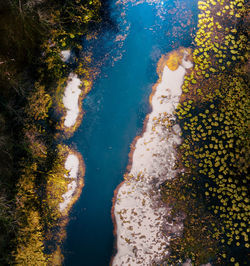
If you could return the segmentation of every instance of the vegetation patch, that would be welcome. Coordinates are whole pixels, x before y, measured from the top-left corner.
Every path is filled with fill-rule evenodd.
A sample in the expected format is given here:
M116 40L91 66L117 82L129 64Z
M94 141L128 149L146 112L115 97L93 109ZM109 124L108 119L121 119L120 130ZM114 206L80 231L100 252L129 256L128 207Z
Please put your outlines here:
M249 181L248 169L249 157L249 124L248 120L249 100L249 83L247 70L248 62L248 51L247 47L248 33L246 26L249 22L247 14L249 6L240 0L233 1L227 0L209 0L205 1L198 1L199 15L197 32L195 36L193 55L194 68L185 78L180 104L176 113L180 125L182 129L183 142L179 147L179 167L186 169L176 179L165 183L162 190L162 197L167 204L171 205L174 216L185 215L183 235L171 242L171 254L168 261L174 264L191 259L194 266L209 262L215 265L247 265L249 257L249 189L247 185Z

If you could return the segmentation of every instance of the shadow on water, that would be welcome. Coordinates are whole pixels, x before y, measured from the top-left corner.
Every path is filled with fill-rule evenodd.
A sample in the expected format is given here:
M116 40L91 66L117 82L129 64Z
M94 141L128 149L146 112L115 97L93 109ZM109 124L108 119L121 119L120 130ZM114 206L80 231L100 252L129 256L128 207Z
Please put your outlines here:
M73 139L84 158L86 166L85 185L80 198L73 208L71 215L71 220L67 228L67 238L64 245L65 265L74 266L104 266L109 264L113 249L114 241L111 214L112 199L114 190L122 180L128 160L129 147L135 136L141 133L144 119L149 110L148 98L151 92L152 85L157 81L156 64L161 54L171 49L165 36L163 24L169 22L160 20L156 15L157 10L152 5L143 4L127 8L126 19L130 25L129 33L123 45L123 57L113 65L107 63L103 68L91 91L82 104L86 112L82 124ZM103 43L102 47L108 50L110 44L110 49L114 48L111 40L107 40L107 36L112 37L110 33L102 40L111 44Z

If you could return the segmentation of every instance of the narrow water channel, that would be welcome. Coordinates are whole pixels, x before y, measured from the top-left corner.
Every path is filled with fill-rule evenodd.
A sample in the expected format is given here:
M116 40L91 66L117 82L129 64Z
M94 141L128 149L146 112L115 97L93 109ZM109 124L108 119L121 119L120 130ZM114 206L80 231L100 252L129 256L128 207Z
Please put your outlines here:
M82 103L85 113L81 127L76 133L73 139L82 155L86 164L85 185L80 198L73 208L67 230L67 237L63 249L65 260L64 264L70 266L102 266L109 265L114 246L113 227L111 216L112 198L116 187L122 180L128 160L129 147L135 136L141 133L144 119L149 110L148 98L151 92L152 86L157 81L156 65L161 55L173 49L172 43L176 43L176 37L168 34L171 30L171 21L166 9L174 6L174 1L141 1L139 5L136 1L120 1L124 4L112 4L112 12L120 30L116 31L111 29L99 39L99 49L110 53L110 58L103 66L99 76L96 80L92 90ZM190 39L187 35L178 45L190 46ZM103 52L96 51L97 57ZM116 59L118 54L122 55L120 59ZM166 2L169 4L164 6Z

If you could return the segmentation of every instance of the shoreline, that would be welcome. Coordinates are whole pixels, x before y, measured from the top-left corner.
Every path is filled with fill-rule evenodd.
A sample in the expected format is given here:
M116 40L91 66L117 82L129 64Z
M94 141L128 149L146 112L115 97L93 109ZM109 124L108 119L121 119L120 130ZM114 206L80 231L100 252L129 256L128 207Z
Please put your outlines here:
M122 186L126 185L126 183L130 184L129 178L133 178L134 176L130 174L134 163L133 159L136 150L136 146L138 142L144 135L147 131L147 128L149 125L150 116L153 114L153 98L156 94L158 86L161 84L164 72L165 67L167 67L167 63L170 56L174 53L176 53L176 50L175 50L165 55L162 55L157 64L157 73L159 77L156 83L152 86L152 91L149 97L150 109L149 113L147 114L143 124L143 129L141 134L135 137L133 141L130 146L130 151L128 157L129 158L127 168L126 166L126 171L124 175L124 179L117 187L114 192L114 195L112 201L112 208L111 212L112 220L114 227L113 233L115 238L114 251L109 265L113 265L115 259L119 251L118 240L119 236L118 233L119 229L119 225L117 221L116 213L115 209L117 204L119 190L120 190ZM177 55L178 53L182 60L185 56L190 58L190 49L186 49L181 47L177 50ZM181 64L178 64L177 69Z
M109 265L112 266L114 258L117 253L117 225L114 211L115 207L116 200L118 192L121 187L126 181L125 176L128 175L132 168L134 151L135 151L137 141L142 137L146 130L149 118L149 116L152 111L152 98L154 95L156 91L157 86L160 82L161 81L161 77L159 77L157 83L153 85L152 90L149 97L150 109L150 111L146 116L143 123L143 128L141 134L135 137L130 145L130 151L128 155L128 164L126 167L126 171L123 177L124 179L116 188L114 191L114 195L112 199L112 203L111 214L112 222L114 227L113 231L114 239L114 251ZM165 56L163 55L160 60ZM157 65L157 70L158 68L158 63ZM157 72L158 74L158 69Z
M62 82L58 83L57 88L55 93L56 103L54 107L55 114L58 120L57 124L55 128L56 129L55 140L59 141L59 147L62 144L61 156L64 158L62 164L65 170L69 171L69 175L64 175L64 178L71 180L67 185L67 189L65 193L60 192L60 196L63 201L58 203L57 210L59 214L58 223L57 222L58 233L54 236L57 238L56 243L56 249L52 254L51 260L53 265L61 265L64 260L64 255L61 249L64 242L67 236L66 228L70 220L70 213L74 205L80 197L84 186L84 180L86 168L83 156L80 152L77 151L75 147L72 148L71 144L66 144L65 141L69 140L82 123L85 112L83 108L83 101L92 88L94 82L99 72L97 67L88 65L84 67L80 62L77 68L73 71L69 72ZM69 178L70 170L65 168L67 157L72 155L78 158L78 171L77 178ZM67 50L65 51L70 52L69 58L64 58L63 54L60 55L62 62L69 63L73 56L71 51ZM85 53L82 56L83 60L89 63L91 62L91 54ZM87 74L83 73L83 68L87 70ZM67 207L61 209L64 203Z
M77 183L75 188L71 196L69 201L64 209L60 211L60 205L64 202L60 202L57 207L57 210L60 216L57 223L56 229L57 233L54 235L56 244L56 249L52 252L50 260L48 265L58 266L62 264L64 260L64 256L61 249L63 242L67 236L66 227L70 219L69 215L72 208L75 203L79 198L82 192L83 187L84 187L85 165L82 154L77 151L66 145L61 149L66 149L66 151L63 151L64 163L65 171L66 169L65 164L68 156L73 155L77 157L78 161L78 166L77 173L76 177L71 177L64 175L64 179L69 179L69 183L67 185L67 191L61 195L62 197L69 191L69 187L70 183L77 179Z
M84 186L84 180L86 168L82 154L68 144L64 144L64 140L70 139L81 124L85 113L83 109L82 102L91 89L93 84L93 79L80 78L78 74L71 72L65 80L66 85L59 84L57 93L58 101L57 106L54 107L56 112L60 119L57 126L56 125L57 132L55 136L56 139L62 139L63 147L60 143L58 147L60 149L63 157L63 161L62 164L65 170L69 171L69 173L64 175L64 179L68 179L67 189L66 192L60 194L62 201L58 203L57 208L59 215L57 225L58 231L55 235L56 241L56 250L51 254L50 265L61 265L65 259L62 250L62 245L67 236L66 228L70 220L70 213L74 205L80 197ZM70 173L72 169L66 168L66 162L69 156L74 156L77 160L77 173L75 177L70 177ZM70 120L69 123L74 123L69 126L65 125L65 122L68 115ZM65 97L69 96L68 103L71 109L67 108L67 103L65 106ZM77 106L74 93L78 93ZM72 86L69 90L67 96L66 95L67 86ZM76 84L71 85L70 82L76 82ZM65 203L66 207L62 207ZM71 118L73 113L73 119ZM76 115L74 120L74 114ZM72 102L72 97L73 99L73 105Z
M149 118L149 116L152 111L152 105L151 105L153 94L154 96L157 86L157 85L160 81L161 77L158 73L158 66L159 62L158 61L157 68L157 73L159 76L157 83L153 85L152 90L149 97L150 107L149 113L146 116L143 123L143 126L141 134L135 137L130 145L130 151L128 155L128 164L126 167L126 171L124 175L124 180L118 185L114 191L114 195L112 199L112 203L111 214L112 222L114 226L113 233L115 239L114 244L114 251L110 262L110 266L112 266L113 261L116 253L117 253L117 226L114 212L115 204L118 192L121 186L126 182L125 175L126 175L131 171L133 162L133 156L135 149L136 144L138 140L142 137L146 130ZM163 54L159 61L165 56Z

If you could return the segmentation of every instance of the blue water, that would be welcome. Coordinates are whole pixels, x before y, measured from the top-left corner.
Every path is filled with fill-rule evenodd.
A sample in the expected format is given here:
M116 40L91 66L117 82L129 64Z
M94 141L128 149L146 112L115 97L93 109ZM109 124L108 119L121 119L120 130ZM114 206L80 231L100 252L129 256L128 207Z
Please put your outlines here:
M157 9L147 4L143 4L133 7L128 7L126 20L130 23L130 30L123 47L123 57L112 66L111 61L105 63L98 78L95 82L92 90L82 103L85 111L85 115L81 126L73 138L78 150L82 153L86 165L85 184L80 198L73 208L67 230L67 237L63 249L65 257L65 265L72 266L102 266L109 265L114 246L113 227L111 216L112 199L115 188L122 180L128 160L129 147L135 136L141 133L144 119L150 108L148 101L152 86L157 81L156 64L161 54L171 50L170 41L163 36L167 26L167 21L163 21L156 15ZM120 31L116 32L111 29L103 35L100 42L105 42L100 46L106 53L110 49L115 50L110 54L111 59L119 49L111 39L122 32L127 25L120 25ZM97 52L96 57L100 56L101 52Z

